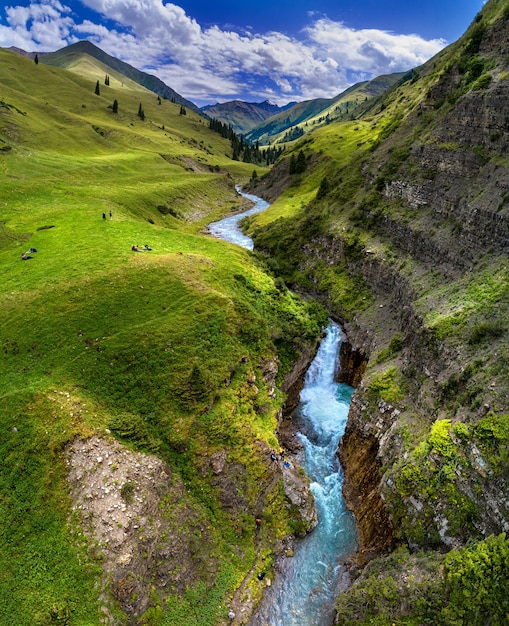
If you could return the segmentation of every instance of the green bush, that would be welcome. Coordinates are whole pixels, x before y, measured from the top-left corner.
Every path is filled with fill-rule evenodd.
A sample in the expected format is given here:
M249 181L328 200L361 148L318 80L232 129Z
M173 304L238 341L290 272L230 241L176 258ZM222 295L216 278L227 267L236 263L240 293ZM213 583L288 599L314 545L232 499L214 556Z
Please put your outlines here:
M479 421L474 430L475 437L483 454L483 458L488 464L491 470L498 474L505 474L509 469L509 414L500 415L490 412L487 416Z
M376 376L368 385L368 394L370 398L376 401L379 398L387 402L395 403L401 401L404 396L404 390L402 386L402 375L396 367L390 367L385 371Z
M452 552L446 557L444 572L446 605L440 613L444 624L468 624L472 626L488 624L500 626L509 622L509 596L507 592L509 583L509 544L504 533L497 537L492 536L472 547Z
M484 74L478 78L472 85L472 90L480 90L487 89L491 83L492 81L492 76L489 74Z
M403 346L403 339L400 333L397 333L391 340L389 344L385 349L381 350L377 357L376 362L381 363L386 361L390 359L394 356L399 352L400 352Z
M389 556L372 562L358 581L346 592L340 595L337 604L337 622L343 626L357 626L405 624L415 626L503 626L509 622L509 598L507 591L509 580L509 543L503 533L462 549L449 552L446 556L430 553L409 554L405 549L401 549Z
M499 338L506 332L505 324L500 320L488 320L477 323L470 329L470 335L468 338L469 345L476 345L483 342Z

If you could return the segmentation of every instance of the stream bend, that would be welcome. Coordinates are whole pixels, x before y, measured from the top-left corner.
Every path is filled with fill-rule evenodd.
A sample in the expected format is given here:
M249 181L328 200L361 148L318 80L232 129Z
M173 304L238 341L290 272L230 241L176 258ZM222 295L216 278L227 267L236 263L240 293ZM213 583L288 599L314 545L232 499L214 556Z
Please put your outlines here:
M254 202L254 206L246 211L229 216L213 223L209 224L208 229L210 233L220 239L236 244L249 250L253 250L254 245L252 239L243 233L239 225L241 220L248 216L256 214L268 208L270 204L258 196L247 194L241 191L237 184L236 191L242 196Z

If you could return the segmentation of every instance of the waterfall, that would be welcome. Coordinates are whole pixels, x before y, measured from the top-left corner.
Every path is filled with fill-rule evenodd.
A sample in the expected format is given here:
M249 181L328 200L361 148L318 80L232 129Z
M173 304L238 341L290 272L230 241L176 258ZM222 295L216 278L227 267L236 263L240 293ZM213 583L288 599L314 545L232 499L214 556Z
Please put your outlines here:
M298 435L303 445L304 452L302 465L309 477L319 520L315 529L303 539L298 541L293 557L286 559L273 585L266 590L263 601L250 622L250 626L330 626L334 618L334 601L345 582L345 574L342 564L345 558L356 550L356 530L354 518L347 510L342 495L342 473L336 454L339 440L345 429L350 399L353 391L348 385L335 383L334 376L337 367L341 334L340 328L331 321L315 358L309 367L294 418L298 419L302 429Z

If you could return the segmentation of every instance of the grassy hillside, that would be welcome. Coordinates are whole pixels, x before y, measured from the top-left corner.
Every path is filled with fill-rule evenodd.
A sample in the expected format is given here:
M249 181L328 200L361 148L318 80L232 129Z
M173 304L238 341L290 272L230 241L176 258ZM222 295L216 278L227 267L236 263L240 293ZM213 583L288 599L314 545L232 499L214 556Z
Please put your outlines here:
M201 118L147 92L112 80L109 87L103 84L104 67L80 74L48 66L0 49L0 271L2 275L0 318L2 373L0 380L1 447L0 516L2 521L0 594L4 624L28 625L58 623L86 625L99 623L216 624L228 613L224 605L246 575L270 564L276 540L303 526L298 511L287 509L281 482L271 467L267 452L278 443L274 434L281 398L273 389L275 375L280 380L303 345L312 345L324 320L319 308L304 304L264 274L249 252L201 234L205 224L241 206L233 184L247 179L253 167L229 160L229 144L209 129ZM167 463L172 478L161 493L178 492L173 509L161 496L160 506L137 532L139 559L117 565L114 575L106 567L104 538L91 545L70 497L67 475L71 441L92 436L121 440L128 450L156 454ZM183 585L164 586L158 568L165 550L190 571ZM148 550L142 543L153 527L173 521L175 527ZM128 511L133 494L142 497L141 486L131 481L115 485ZM225 458L219 479L209 468L215 453ZM151 251L132 253L132 244L149 244ZM256 514L264 517L262 533L254 524ZM124 581L136 578L136 592ZM36 248L24 262L20 253ZM110 108L118 100L118 114ZM99 79L100 95L93 93ZM145 120L137 115L141 104Z
M317 99L301 102L282 112L274 115L265 122L260 123L246 134L246 138L252 142L259 141L261 145L292 142L318 128L336 121L350 120L358 118L371 100L384 93L404 76L401 72L388 75L383 75L369 81L365 81L354 85L335 97L328 99Z
M284 190L266 213L249 221L256 247L289 283L316 295L343 319L352 344L367 364L362 383L354 396L342 450L347 462L347 486L360 523L361 561L401 544L406 548L379 563L368 566L351 593L339 600L338 624L505 623L508 615L504 592L509 580L507 538L509 512L507 508L509 384L509 269L507 263L509 235L507 184L509 167L507 121L509 13L505 2L489 1L463 37L372 104L358 121L333 124L314 132L294 146L293 155L304 152L307 168L301 173L289 174L290 155L252 188L269 198ZM381 525L390 532L392 542L378 543Z

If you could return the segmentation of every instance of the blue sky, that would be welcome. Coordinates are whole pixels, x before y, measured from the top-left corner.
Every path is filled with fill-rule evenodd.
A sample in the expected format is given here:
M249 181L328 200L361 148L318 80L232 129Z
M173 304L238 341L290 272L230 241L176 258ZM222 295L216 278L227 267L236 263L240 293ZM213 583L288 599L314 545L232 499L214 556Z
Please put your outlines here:
M16 46L28 51L53 51L83 39L90 40L106 52L142 70L157 76L183 96L200 105L236 99L259 102L268 98L278 104L320 97L333 97L355 83L381 74L407 70L422 63L461 36L483 5L483 0L422 0L418 3L401 0L259 0L250 3L243 0L177 0L173 3L156 0L4 0L0 9L0 47Z

